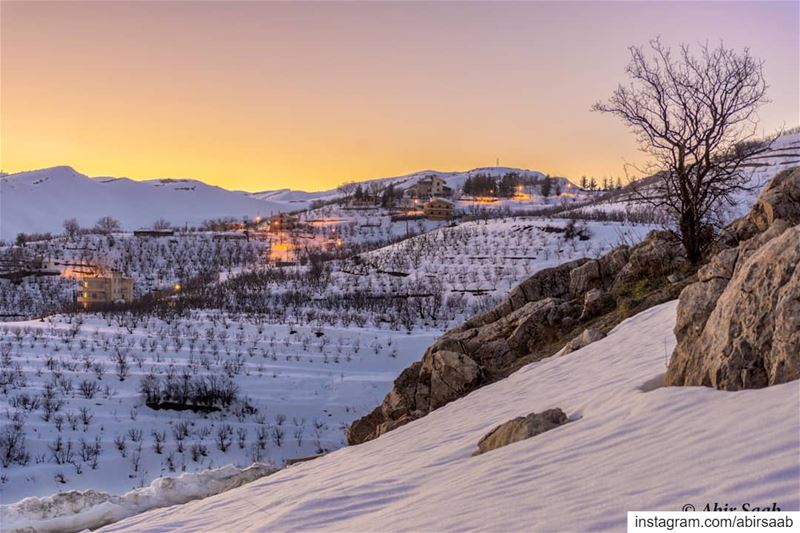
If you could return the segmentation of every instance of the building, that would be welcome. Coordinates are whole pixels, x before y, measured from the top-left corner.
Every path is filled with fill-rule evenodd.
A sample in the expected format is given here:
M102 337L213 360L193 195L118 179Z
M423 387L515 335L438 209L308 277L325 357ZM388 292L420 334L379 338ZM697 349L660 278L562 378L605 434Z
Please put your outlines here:
M438 196L451 196L453 192L451 188L447 186L445 181L436 176L429 176L420 180L414 185L404 191L404 196L408 198L428 198Z
M77 296L77 302L85 308L95 305L104 305L108 304L129 302L133 300L133 279L124 275L120 272L115 270L111 270L99 276L85 276L80 279Z
M222 240L249 240L249 231L245 230L241 232L232 231L230 232L218 232L213 235L213 240L217 241Z
M423 211L425 218L433 220L445 220L453 218L454 209L453 204L446 200L439 198L434 198L424 204Z
M380 204L380 199L376 197L369 195L363 195L365 196L351 198L349 204L353 207L374 207Z
M135 237L165 237L174 236L175 233L174 229L169 228L167 229L138 229L133 232Z
M287 213L278 213L280 214L272 215L269 219L269 231L278 231L294 229L299 225L299 218Z

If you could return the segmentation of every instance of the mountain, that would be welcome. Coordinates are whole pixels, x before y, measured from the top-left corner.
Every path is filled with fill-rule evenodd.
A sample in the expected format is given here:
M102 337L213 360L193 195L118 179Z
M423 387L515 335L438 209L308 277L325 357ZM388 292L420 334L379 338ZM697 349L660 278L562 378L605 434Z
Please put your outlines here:
M127 178L89 177L66 165L0 176L0 240L13 240L18 233L60 233L64 219L76 218L82 226L92 226L99 218L108 215L118 219L126 230L148 226L161 217L178 226L196 225L207 219L223 217L248 217L304 209L316 201L331 201L342 195L337 189L315 192L309 192L285 189L252 193L228 190L192 179L162 179L135 181ZM542 177L541 172L503 167L491 167L458 172L423 171L401 176L372 179L360 182L364 187L374 183L386 186L390 184L405 188L430 175L441 177L451 188L458 189L469 176L481 173L499 176L513 171L525 177Z
M44 169L7 175L0 178L0 239L11 240L20 232L61 232L63 220L75 217L82 226L92 226L99 218L108 215L118 219L126 230L149 225L163 217L176 225L196 225L207 219L229 216L240 218L244 216L251 217L299 208L286 202L256 199L243 192L231 191L195 180L171 179L136 181L127 178L89 177L66 165Z

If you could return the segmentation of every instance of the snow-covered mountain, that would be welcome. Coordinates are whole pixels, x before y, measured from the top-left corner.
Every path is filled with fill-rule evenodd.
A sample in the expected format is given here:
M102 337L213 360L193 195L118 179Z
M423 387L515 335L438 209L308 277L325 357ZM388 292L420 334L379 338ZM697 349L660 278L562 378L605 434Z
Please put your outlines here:
M284 202L259 200L243 192L231 191L194 180L160 180L136 181L125 178L91 178L65 166L11 174L0 178L0 239L11 240L20 232L61 232L64 219L76 218L82 226L91 226L101 217L108 215L118 219L126 230L149 225L159 218L164 218L177 225L196 225L207 219L228 216L237 217L263 215L297 208Z
M89 177L65 165L44 169L4 175L0 176L0 240L11 240L19 233L61 232L63 220L75 217L82 226L92 226L99 218L108 215L118 219L127 230L150 225L159 218L167 219L175 225L196 225L207 219L223 217L252 217L302 209L310 206L313 202L334 200L343 194L336 189L314 192L285 189L252 193L228 190L192 179L164 179L136 181L127 178ZM491 167L458 172L423 171L401 176L371 179L361 182L364 186L374 183L407 187L428 176L434 175L442 178L452 189L460 188L469 176L479 174L500 176L513 171L524 177L542 177L541 172L503 167Z

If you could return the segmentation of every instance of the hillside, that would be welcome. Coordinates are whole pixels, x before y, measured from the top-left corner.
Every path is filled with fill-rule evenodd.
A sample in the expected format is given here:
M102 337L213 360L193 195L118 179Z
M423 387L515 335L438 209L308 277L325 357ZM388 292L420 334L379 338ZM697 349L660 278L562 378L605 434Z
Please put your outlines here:
M493 530L567 530L622 529L628 510L680 510L687 502L699 507L713 501L770 505L776 501L784 510L800 507L800 466L795 453L800 445L800 422L796 415L799 382L731 394L707 388L658 388L668 355L674 344L675 303L667 303L639 314L617 327L608 337L565 357L543 360L369 443L340 450L318 460L292 467L232 491L187 505L142 514L109 527L104 531L181 530L207 531L256 530L418 531ZM498 424L514 416L555 407L563 409L573 422L550 432L477 457L471 457L481 436Z
M101 217L109 215L119 220L125 230L148 226L158 219L163 218L178 226L199 224L208 219L224 217L247 218L308 208L313 202L333 200L342 195L335 189L317 192L309 192L287 189L249 193L228 190L192 179L166 179L135 181L127 178L89 177L67 166L49 168L0 176L0 240L13 240L18 233L60 233L64 219L76 218L82 226L91 226ZM460 172L423 171L402 176L372 179L361 182L364 186L373 183L406 187L429 175L439 176L453 189L460 188L468 176L481 173L498 176L514 171L525 177L542 177L540 172L502 167L492 167ZM559 178L565 191L568 183L564 178Z
M364 188L373 185L387 186L392 185L399 188L406 188L414 184L421 179L431 176L435 176L443 180L447 185L455 190L461 188L468 177L480 174L496 177L501 177L508 173L515 173L524 178L539 178L544 177L543 173L527 169L497 166L477 168L466 171L449 171L425 170L399 176L375 178L358 181ZM337 189L315 192L295 191L288 188L275 191L267 191L251 193L251 196L259 199L296 202L333 199L340 195ZM565 178L556 178L564 191L572 184Z
M125 230L151 225L158 218L164 218L176 225L196 225L207 219L230 216L237 217L263 215L291 209L287 203L264 201L253 198L242 192L230 191L194 180L162 180L136 181L125 178L91 178L69 167L63 166L8 175L0 179L0 239L11 240L19 233L51 232L58 233L62 231L62 224L65 219L76 218L82 226L91 226L101 217L109 215L119 220Z
M732 206L724 206L721 219L726 222L742 216L753 203L766 183L779 172L800 164L800 132L791 132L776 138L769 150L751 159L743 171L748 179L744 189L735 193ZM601 213L629 213L653 211L652 206L642 203L632 192L632 188L629 184L621 190L608 193L585 205L565 210L564 214L572 212L590 216L596 216ZM651 176L636 183L646 187L658 178Z

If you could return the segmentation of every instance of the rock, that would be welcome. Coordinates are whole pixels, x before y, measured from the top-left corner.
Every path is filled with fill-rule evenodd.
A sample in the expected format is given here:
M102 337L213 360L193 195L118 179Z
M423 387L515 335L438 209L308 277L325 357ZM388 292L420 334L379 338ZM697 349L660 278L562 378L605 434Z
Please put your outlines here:
M735 246L774 225L776 221L781 220L788 222L790 226L800 223L800 166L782 172L775 176L764 189L753 207L747 215L735 221L729 225L720 233L720 245L729 247Z
M580 294L592 289L603 288L603 278L599 261L595 260L591 260L580 266L574 269L570 273L570 292L573 294Z
M781 173L767 186L750 212L724 229L721 235L721 249L698 273L698 282L686 287L680 295L675 333L678 341L665 376L665 383L669 385L704 385L726 390L763 387L800 378L800 250L800 167Z
M472 456L479 455L515 442L527 439L567 423L569 419L561 409L556 408L537 413L532 413L526 416L513 419L496 427L484 436L478 443L478 449Z
M606 312L614 308L616 304L614 298L602 289L590 289L584 296L583 306L579 320L584 321L589 320Z
M667 385L703 385L725 390L735 390L764 387L800 378L800 224L784 231L738 261L729 282L723 278L713 277L689 286L681 294L675 331L678 342L664 378ZM722 262L729 272L731 253ZM748 249L751 241L746 241L739 247ZM761 242L760 235L751 239Z
M676 284L686 279L688 277L683 273L674 273L676 274L671 274L667 277L667 281L671 284Z
M643 279L650 279L668 275L686 267L688 263L686 259L682 245L669 231L651 231L641 243L631 249L627 263L620 269L611 286L611 292L623 292L636 282Z
M430 376L430 388L428 409L433 410L462 396L475 388L481 377L481 370L477 363L465 354L448 351L438 351L431 354L431 356L423 360L422 372L428 372Z
M746 218L751 222L762 232L771 226L779 219L787 221L794 225L800 223L800 167L780 173L766 186Z
M578 336L573 339L562 348L556 355L561 356L565 355L582 348L592 343L602 339L606 336L602 331L594 328L587 328Z
M735 265L739 255L739 248L730 248L732 249L723 250L712 258L709 262L698 270L698 277L699 281L704 282L710 281L716 278L724 280L728 280L732 277Z

